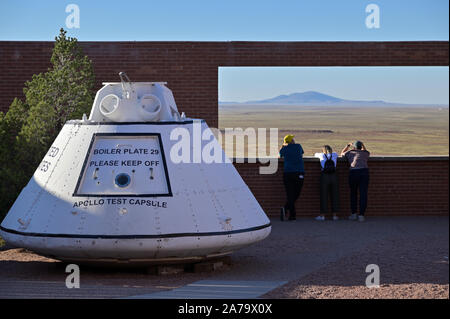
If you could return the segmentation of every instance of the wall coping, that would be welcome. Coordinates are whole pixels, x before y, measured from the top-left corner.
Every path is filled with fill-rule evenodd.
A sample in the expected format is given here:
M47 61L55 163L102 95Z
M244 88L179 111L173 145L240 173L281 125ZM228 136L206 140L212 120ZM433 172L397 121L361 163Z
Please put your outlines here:
M252 43L273 43L277 44L292 43L316 43L320 44L327 43L361 43L365 44L389 43L405 44L432 43L449 43L448 40L378 40L371 41L369 40L366 41L362 40L337 40L339 41L315 40L303 41L301 40L275 41L267 40L263 41L255 40L184 40L113 40L115 41L107 40L93 40L85 41L81 40L77 43L95 43L122 43L126 44L133 43L197 43L201 44L214 43L235 43L239 44ZM55 43L55 40L0 40L0 43L42 43L46 44L51 43Z
M415 161L449 161L449 155L434 155L430 156L371 156L368 161L398 161L402 162ZM254 163L254 159L244 158L233 158L231 162L239 164L241 163ZM319 160L312 156L303 157L304 162L314 162ZM283 158L263 158L268 160L278 159L279 161L283 161ZM346 162L345 158L339 157L338 161ZM253 160L252 162L249 162L249 160ZM259 161L255 161L256 164Z

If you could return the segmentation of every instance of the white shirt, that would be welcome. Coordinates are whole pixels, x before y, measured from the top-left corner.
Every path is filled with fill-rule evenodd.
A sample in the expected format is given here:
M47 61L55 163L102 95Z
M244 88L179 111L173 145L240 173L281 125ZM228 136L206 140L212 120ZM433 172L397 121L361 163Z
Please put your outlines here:
M326 161L330 156L329 154L319 153L315 153L314 157L315 157L320 159L321 168L323 169ZM331 159L332 159L335 165L335 167L337 166L337 162L338 154L335 152L334 151L331 155Z

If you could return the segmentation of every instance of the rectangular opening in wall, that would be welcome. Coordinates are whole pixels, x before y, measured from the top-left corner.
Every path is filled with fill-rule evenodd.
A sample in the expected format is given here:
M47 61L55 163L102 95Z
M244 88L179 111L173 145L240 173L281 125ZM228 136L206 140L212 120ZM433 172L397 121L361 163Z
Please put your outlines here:
M302 144L306 157L320 151L323 145L328 144L338 153L349 141L362 140L373 155L413 156L428 155L449 155L449 67L219 67L219 129L224 134L227 128L245 137L245 148L228 145L238 140L234 139L221 138L228 157L252 157L257 152L261 134L258 134L258 128L266 128L266 157L277 157L284 135L293 134L297 143ZM269 127L278 129L277 145L269 145ZM256 134L256 140L251 135L252 131Z

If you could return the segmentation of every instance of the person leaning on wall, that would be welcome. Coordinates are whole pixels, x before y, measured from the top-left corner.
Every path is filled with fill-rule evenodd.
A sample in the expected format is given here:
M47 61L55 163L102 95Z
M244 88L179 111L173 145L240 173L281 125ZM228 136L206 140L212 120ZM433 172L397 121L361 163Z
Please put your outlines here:
M366 217L364 217L367 206L368 196L369 174L368 161L370 153L361 141L349 142L341 152L341 156L346 158L350 165L349 178L349 183L351 194L350 198L351 204L351 214L349 217L350 220L355 220L364 221ZM359 215L357 215L357 206L358 190L360 199L359 204Z
M328 198L331 197L331 204L332 218L335 222L339 219L337 215L339 208L339 194L338 177L336 171L338 154L332 150L332 148L328 145L324 145L322 149L322 153L315 153L314 156L320 160L321 171L320 180L320 215L315 218L318 221L324 221L326 215L328 211Z
M279 152L280 157L284 158L284 168L283 181L285 188L287 200L285 206L281 208L281 214L280 218L283 222L286 217L287 211L289 211L289 221L296 221L295 201L299 198L304 182L304 176L303 149L300 144L295 143L293 135L286 135L284 138L284 142Z

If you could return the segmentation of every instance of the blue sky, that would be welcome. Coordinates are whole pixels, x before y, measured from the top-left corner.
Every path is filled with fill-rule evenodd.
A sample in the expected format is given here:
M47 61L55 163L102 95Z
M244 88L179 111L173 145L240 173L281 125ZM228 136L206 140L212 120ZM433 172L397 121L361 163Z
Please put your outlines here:
M53 40L61 27L67 28L65 22L68 15L65 11L67 4L76 4L80 10L80 28L69 29L67 34L83 41L297 41L380 41L449 40L449 0L302 0L288 1L246 0L136 1L74 0L66 1L44 0L37 1L0 0L0 40ZM334 68L332 72L294 68L279 68L274 74L265 70L244 68L239 70L221 70L219 97L223 100L245 100L255 98L255 93L264 98L268 94L274 95L307 90L317 90L344 98L379 99L402 102L410 100L433 103L448 103L448 89L441 88L448 85L448 68L419 68L398 72L381 68L374 71L355 74L357 68ZM366 28L365 20L368 15L364 10L368 4L377 4L380 10L380 28ZM271 89L260 90L270 78L278 80L272 83ZM305 82L301 82L318 76L323 81ZM339 81L323 80L338 76ZM394 89L386 84L386 79L394 85ZM236 78L239 73L238 85L232 83ZM247 79L247 83L242 83L243 79ZM358 89L352 90L356 85Z
M244 102L250 100L257 100L269 98L283 94L308 91L317 91L344 99L361 100L383 100L387 102L392 102L412 104L449 104L449 67L245 67L220 67L219 72L219 101L227 102Z
M70 34L82 41L101 40L107 41L124 40L150 41L157 40L234 41L238 40L309 41L327 40L331 41L348 40L366 41L389 40L448 40L449 4L448 0L340 0L192 0L188 1L158 0L135 1L75 0L64 1L46 0L0 0L0 40L52 40L60 27L65 27L65 20L68 15L64 10L69 3L77 4L80 9L80 28L70 30ZM380 29L368 29L365 24L366 14L365 7L372 2L380 7Z

